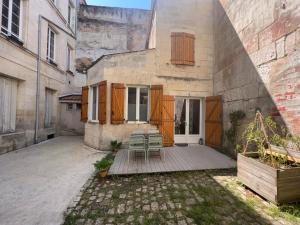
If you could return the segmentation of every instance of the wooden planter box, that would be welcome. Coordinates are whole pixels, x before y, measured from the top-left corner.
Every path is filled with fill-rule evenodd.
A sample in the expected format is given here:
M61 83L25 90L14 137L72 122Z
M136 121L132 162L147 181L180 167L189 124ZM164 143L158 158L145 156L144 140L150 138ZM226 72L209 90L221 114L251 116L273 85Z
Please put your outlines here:
M238 154L238 159L237 163L238 171L238 177L243 183L245 185L261 196L274 203L277 204L299 201L300 199L300 168L280 169L276 169L268 165L262 163L255 159L259 155L251 153L246 155Z

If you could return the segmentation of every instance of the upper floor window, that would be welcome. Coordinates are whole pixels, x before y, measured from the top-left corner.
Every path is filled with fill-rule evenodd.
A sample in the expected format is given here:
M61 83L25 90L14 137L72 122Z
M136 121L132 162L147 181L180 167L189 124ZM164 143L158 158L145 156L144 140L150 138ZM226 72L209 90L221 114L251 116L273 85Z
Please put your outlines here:
M55 57L55 32L49 27L48 28L47 48L47 59L50 63L54 63Z
M11 35L19 39L21 39L21 0L3 0L2 7L2 17L1 32L5 34L10 36Z
M68 24L73 31L75 28L75 9L73 4L70 0L68 6Z
M195 36L191 34L183 33L172 33L171 38L171 63L177 65L195 65Z

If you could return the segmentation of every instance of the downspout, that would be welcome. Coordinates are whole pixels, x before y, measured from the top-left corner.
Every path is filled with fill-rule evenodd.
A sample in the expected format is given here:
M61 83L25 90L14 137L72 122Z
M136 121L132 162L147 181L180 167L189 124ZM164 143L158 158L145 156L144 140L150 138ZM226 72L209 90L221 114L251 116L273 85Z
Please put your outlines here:
M37 61L37 70L36 89L36 100L35 119L35 126L34 139L34 143L37 144L38 142L38 138L39 120L39 108L40 90L40 73L41 55L41 25L42 17L43 16L39 15L38 22L38 42Z

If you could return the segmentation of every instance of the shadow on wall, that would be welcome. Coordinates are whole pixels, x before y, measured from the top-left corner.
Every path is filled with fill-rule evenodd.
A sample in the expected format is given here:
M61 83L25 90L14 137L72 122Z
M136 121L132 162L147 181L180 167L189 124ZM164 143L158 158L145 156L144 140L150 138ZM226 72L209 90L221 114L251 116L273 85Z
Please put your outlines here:
M246 117L243 121L239 129L239 137L246 124L254 119L256 110L260 108L264 116L271 116L280 124L287 127L291 133L299 135L300 119L300 61L296 56L299 55L299 49L296 48L297 40L295 36L294 50L287 53L287 34L293 31L285 28L287 21L296 19L287 15L293 10L300 10L296 7L291 6L290 12L281 12L279 1L274 5L266 9L267 5L264 0L260 0L256 2L252 1L236 0L238 1L221 1L223 5L218 1L215 1L215 22L214 26L215 32L215 60L213 80L214 80L214 95L222 95L224 112L223 117L223 125L224 132L230 128L229 113L239 110L246 112ZM266 20L262 20L260 25L260 20L254 17L261 12L252 10L259 4L261 4L262 10L266 10L266 14L269 13L274 17L267 24ZM232 156L236 155L234 148L224 134L223 141L226 152ZM293 29L295 34L300 22L300 18ZM273 26L277 26L277 29L283 29L282 33L278 34L279 31L274 28L270 29ZM279 42L284 40L284 44ZM247 13L248 10L253 13Z

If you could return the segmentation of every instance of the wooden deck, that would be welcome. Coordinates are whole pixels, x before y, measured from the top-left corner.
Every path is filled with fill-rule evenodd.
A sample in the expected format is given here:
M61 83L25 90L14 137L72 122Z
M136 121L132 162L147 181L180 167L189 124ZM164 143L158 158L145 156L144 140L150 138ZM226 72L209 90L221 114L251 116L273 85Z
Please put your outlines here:
M144 157L137 157L136 160L132 153L132 157L130 158L130 162L128 165L127 150L122 150L117 153L114 163L111 168L109 172L110 175L123 175L136 174L153 173L168 172L191 171L199 170L216 169L221 169L232 168L236 167L236 161L235 161L211 148L206 146L194 145L196 146L182 147L173 147L165 149L165 161L161 161L160 157L154 156L150 156L149 163L145 163Z

